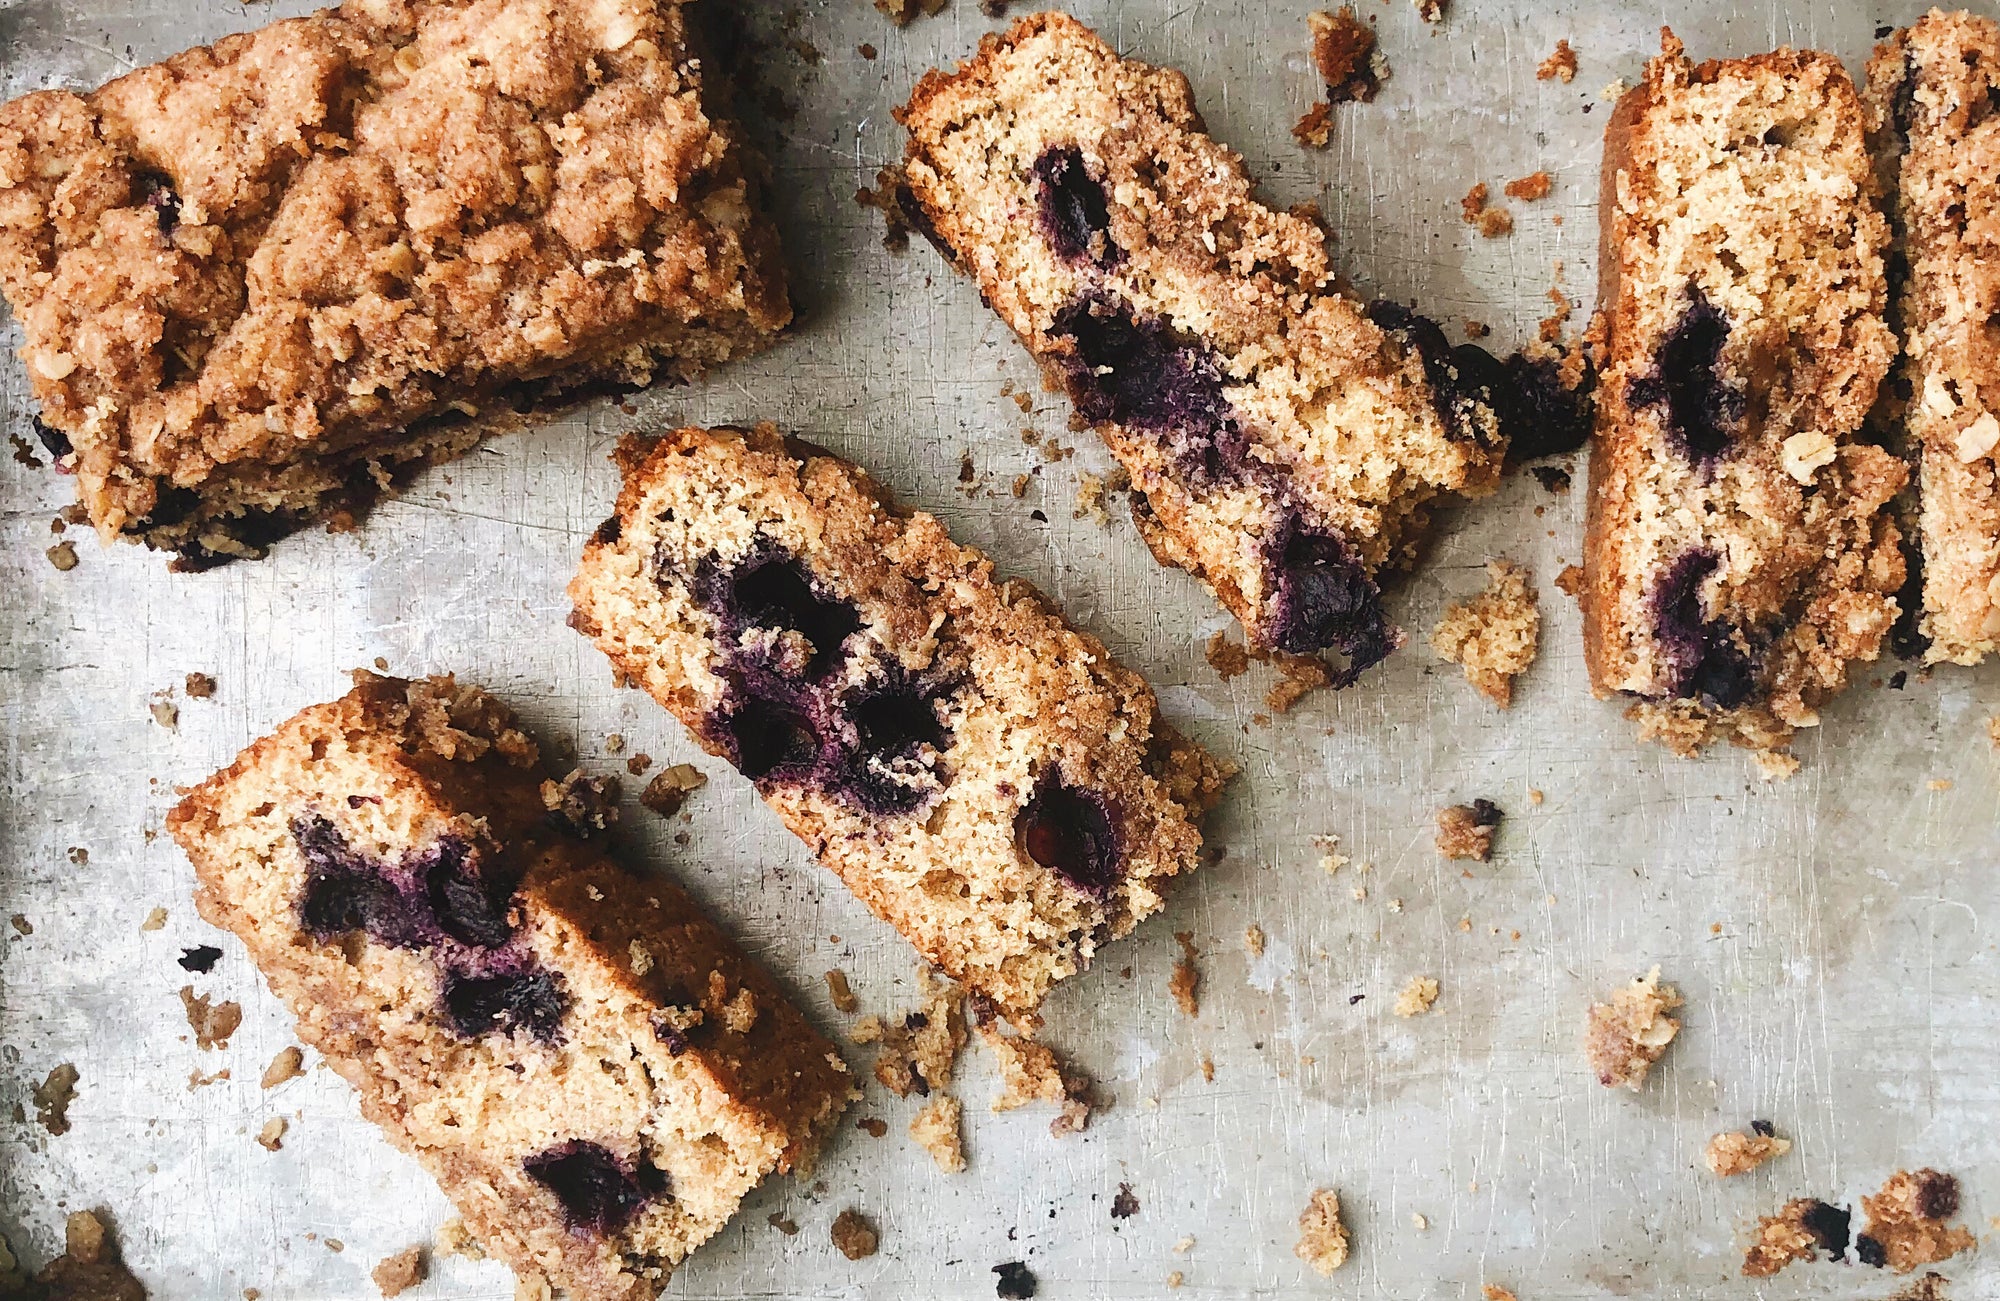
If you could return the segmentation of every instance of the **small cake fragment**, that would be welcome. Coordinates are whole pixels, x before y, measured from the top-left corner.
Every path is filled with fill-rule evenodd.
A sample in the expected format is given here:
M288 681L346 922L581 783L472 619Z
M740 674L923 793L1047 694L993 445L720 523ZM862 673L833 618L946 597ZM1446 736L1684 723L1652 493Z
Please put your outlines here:
M1490 861L1497 829L1503 818L1503 812L1492 801L1482 798L1467 804L1449 806L1437 811L1435 845L1440 855L1451 860Z
M1765 1131L1768 1125L1749 1132L1731 1131L1715 1134L1705 1147L1704 1158L1710 1172L1721 1177L1730 1177L1749 1173L1770 1160L1787 1153L1792 1146L1790 1141Z
M1375 30L1359 19L1354 8L1349 4L1334 12L1316 11L1308 16L1311 59L1326 88L1326 102L1330 104L1372 100L1378 92L1383 68L1378 67Z
M1322 1276L1330 1276L1347 1260L1349 1252L1349 1233L1340 1218L1340 1201L1333 1189L1319 1188L1311 1194L1308 1204L1298 1218L1300 1235L1294 1253Z
M1152 690L1094 639L1071 628L1029 584L997 578L987 557L954 543L931 515L903 510L861 469L763 428L683 429L656 439L628 437L616 456L626 478L613 516L598 529L570 586L574 627L594 639L624 681L645 690L680 719L699 743L753 781L772 809L867 906L902 932L928 961L1011 1017L1030 1015L1050 989L1163 905L1166 888L1200 864L1200 821L1232 770L1163 723Z
M123 1262L108 1227L96 1212L86 1210L69 1213L65 1225L65 1251L39 1270L26 1296L44 1301L145 1301L148 1295L143 1285L132 1275Z
M422 1284L428 1276L428 1254L424 1244L415 1244L397 1252L377 1263L371 1271L371 1278L383 1298L393 1298Z
M1430 636L1433 648L1442 659L1461 665L1468 679L1487 698L1503 709L1511 705L1513 681L1531 665L1538 650L1540 615L1528 570L1501 558L1488 563L1488 585L1471 601L1449 605Z
M1790 50L1694 65L1669 31L1607 126L1602 191L1604 358L1598 379L1583 592L1586 660L1597 695L1626 697L1643 736L1689 755L1722 738L1756 751L1781 750L1849 680L1852 665L1875 660L1898 616L1906 566L1891 504L1908 479L1904 463L1863 429L1897 346L1887 319L1888 224L1879 211L1860 98L1841 62L1829 53Z
M903 171L908 190L947 257L966 274L1127 470L1134 521L1158 560L1195 574L1244 627L1249 648L1327 658L1332 685L1346 685L1405 640L1384 609L1381 582L1413 561L1435 507L1455 495L1481 496L1495 487L1510 439L1539 418L1540 367L1519 356L1504 363L1474 344L1452 345L1436 323L1404 303L1353 299L1335 275L1326 229L1311 212L1275 210L1260 200L1241 157L1205 133L1182 74L1121 56L1076 19L1051 11L989 36L954 72L929 72L897 115L911 135ZM1316 41L1336 93L1360 89L1372 33L1356 16L1336 12L1315 18Z
M849 1261L857 1261L875 1255L879 1246L879 1232L870 1220L858 1210L850 1208L840 1212L832 1223L829 1233L833 1244Z
M1427 1012L1431 1009L1439 995L1440 989L1439 982L1433 977L1413 976L1399 994L1392 1009L1395 1015L1402 1018L1410 1018Z
M1085 1131L1095 1110L1104 1105L1092 1076L1064 1061L1054 1050L1027 1035L1002 1033L997 1025L981 1026L981 1038L995 1054L1000 1069L1001 1091L990 1104L995 1112L1013 1110L1035 1100L1057 1104L1060 1112L1050 1123L1051 1132L1058 1136Z
M0 106L0 288L12 309L45 436L99 534L177 553L174 568L193 571L264 554L277 539L319 522L342 531L421 471L553 407L688 376L771 344L792 318L777 241L734 127L716 118L681 4L644 0L549 6L537 0L435 0L415 5L354 1L180 53L88 92L41 89Z
M186 795L167 823L196 868L198 911L240 938L277 995L298 1015L298 1036L359 1092L363 1113L430 1171L484 1247L527 1279L544 1279L570 1295L630 1301L653 1297L685 1255L717 1231L764 1176L808 1163L854 1090L841 1059L758 969L665 878L627 874L581 834L594 828L544 804L538 750L500 701L446 676L411 682L360 672L346 697L304 710Z
M1617 991L1607 1002L1595 1004L1589 1010L1584 1048L1586 1059L1602 1086L1638 1089L1680 1029L1680 1022L1667 1013L1682 1006L1683 1000L1673 986L1660 984L1660 967L1656 966Z
M1946 1223L1960 1213L1960 1189L1956 1177L1925 1167L1915 1172L1899 1171L1892 1175L1877 1193L1862 1197L1862 1205L1868 1220L1866 1231L1855 1238L1856 1255L1863 1263L1906 1273L1919 1267L1941 1261L1975 1246L1975 1237L1967 1230Z
M1554 49L1537 67L1536 76L1538 80L1556 80L1566 84L1573 82L1579 64L1577 54L1566 38L1558 40Z
M1816 1199L1802 1198L1788 1201L1776 1216L1761 1218L1741 1269L1745 1277L1769 1277L1795 1261L1810 1261L1823 1251L1830 1260L1844 1259L1851 1238L1851 1211Z
M957 1097L946 1094L932 1098L913 1118L909 1128L910 1137L929 1153L940 1170L946 1173L960 1173L968 1167L963 1151L960 1127L963 1106Z

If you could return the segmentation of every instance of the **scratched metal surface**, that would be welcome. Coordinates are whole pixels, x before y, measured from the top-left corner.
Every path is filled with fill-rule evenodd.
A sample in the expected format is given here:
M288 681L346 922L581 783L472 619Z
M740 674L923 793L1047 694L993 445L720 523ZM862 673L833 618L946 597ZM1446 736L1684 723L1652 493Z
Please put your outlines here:
M62 1061L82 1077L64 1136L0 1114L0 1229L34 1262L56 1249L62 1208L110 1207L131 1261L159 1298L364 1298L373 1261L431 1233L448 1208L425 1176L359 1119L350 1092L323 1069L266 1094L257 1079L290 1032L238 946L193 917L188 865L157 830L173 791L380 655L398 672L453 670L503 693L547 740L608 771L607 733L666 762L692 759L714 778L674 828L630 803L618 834L624 859L680 878L835 1031L820 973L844 967L868 1010L907 1007L915 973L910 951L813 865L752 795L564 627L563 581L614 491L606 451L626 427L771 418L851 456L1053 597L1155 683L1171 716L1244 768L1215 826L1228 851L1158 918L1049 1004L1050 1038L1106 1081L1117 1102L1082 1138L1052 1139L1042 1110L990 1115L991 1063L967 1057L969 1173L946 1177L902 1135L914 1105L873 1093L853 1114L886 1118L889 1138L844 1129L811 1186L777 1180L672 1283L674 1297L993 1296L996 1263L1026 1260L1047 1297L1160 1297L1179 1270L1187 1297L1473 1298L1490 1281L1533 1301L1591 1297L1886 1297L1896 1280L1855 1267L1799 1266L1764 1284L1736 1277L1746 1227L1792 1195L1853 1198L1899 1166L1933 1164L1964 1176L1969 1225L2000 1212L2000 1051L1994 759L1983 721L2000 706L2000 671L1955 671L1852 691L1801 746L1803 773L1767 787L1733 751L1690 764L1648 747L1586 689L1573 606L1549 582L1577 554L1582 495L1553 496L1526 477L1443 519L1433 551L1393 601L1413 643L1361 685L1263 725L1264 670L1224 684L1199 649L1224 618L1190 581L1154 566L1128 523L1073 518L1078 477L1110 462L1036 384L1022 350L927 248L892 256L852 193L902 147L889 114L924 68L965 54L992 23L967 0L899 32L860 1L748 10L753 28L810 43L824 63L779 44L759 74L798 106L774 155L802 322L781 348L699 385L549 422L428 477L356 534L294 539L264 562L177 578L153 555L74 534L82 564L62 574L43 557L68 486L46 471L0 464L0 911L34 930L0 929L0 1094L11 1105ZM1091 0L1079 10L1124 50L1186 69L1213 132L1242 150L1277 202L1320 201L1339 234L1341 268L1366 289L1417 301L1442 320L1485 319L1504 348L1532 334L1557 265L1588 308L1602 86L1635 74L1667 9L1634 3L1467 0L1435 31L1404 1L1366 5L1394 74L1375 103L1341 109L1333 148L1306 153L1287 134L1316 91L1302 51L1307 4ZM135 0L7 0L0 12L3 89L83 84L305 6ZM1421 634L1496 554L1530 563L1540 583L1546 648L1503 715L1430 653ZM1590 999L1657 961L1688 998L1685 1033L1643 1094L1603 1091L1579 1065L1578 1026ZM1914 18L1918 2L1706 5L1676 20L1697 56L1823 44L1859 67L1875 24ZM1430 848L1432 809L1478 795L1508 810L1496 861L1463 874ZM1356 1243L1351 1263L1324 1282L1293 1257L1294 1218L1315 1185L1338 1187ZM1483 241L1458 220L1462 192L1542 168L1557 184L1505 240ZM1760 1116L1798 1147L1754 1177L1719 1182L1699 1167L1704 1140ZM197 1050L175 992L189 982L246 1013L226 1050ZM503 1299L513 1286L500 1266L446 1261L419 1296ZM1165 991L1177 929L1204 949L1201 1016L1185 1019ZM853 1205L880 1223L881 1254L850 1264L827 1241L832 1216ZM1946 1265L1958 1298L2000 1295L2000 1262L1988 1250ZM10 339L0 385L6 431L25 435L29 413ZM1582 53L1575 84L1536 82L1534 65L1563 36ZM1441 981L1436 1010L1407 1021L1389 1009L1414 974ZM1312 837L1327 833L1373 872L1324 875ZM174 965L181 947L212 941L226 956L204 979ZM1077 444L1074 459L1045 465L1021 429ZM178 692L190 670L219 679L213 702ZM279 1153L253 1141L271 1115L291 1122ZM148 700L175 692L178 730L154 722ZM1114 1222L1109 1201L1123 1182L1141 1209ZM1250 923L1270 938L1254 961L1241 938ZM1002 387L1038 394L1025 416ZM233 1077L190 1091L192 1071Z

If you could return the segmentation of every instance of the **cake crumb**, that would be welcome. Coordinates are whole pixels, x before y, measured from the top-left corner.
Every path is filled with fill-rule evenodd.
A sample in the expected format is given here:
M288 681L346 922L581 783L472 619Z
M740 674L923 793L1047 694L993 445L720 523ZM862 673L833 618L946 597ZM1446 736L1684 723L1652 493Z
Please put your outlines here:
M878 1139L886 1136L887 1130L887 1123L879 1117L868 1117L856 1120L856 1127L874 1138Z
M288 1046L278 1052L263 1073L260 1083L260 1089L269 1090L303 1074L303 1052L299 1046Z
M184 686L185 694L191 699L207 700L213 698L217 689L217 680L209 674L198 672L192 672L185 675Z
M1512 706L1513 681L1533 663L1538 649L1540 616L1528 570L1504 558L1488 561L1488 586L1470 601L1450 604L1431 633L1432 648L1444 660L1461 665L1468 680L1485 696L1502 709Z
M991 1104L995 1112L1012 1110L1036 1100L1057 1103L1061 1109L1049 1128L1057 1136L1085 1130L1093 1113L1102 1106L1093 1077L1065 1062L1055 1051L1026 1035L1003 1035L995 1026L981 1026L981 1037L996 1056L1000 1070L1002 1091Z
M899 27L906 26L918 16L935 16L945 9L947 0L874 0L874 7Z
M1462 219L1466 224L1477 225L1482 215L1486 211L1490 193L1490 187L1483 181L1475 183L1461 199Z
M1478 226L1481 236L1488 239L1498 238L1511 233L1514 228L1514 221L1510 213L1501 208L1487 208L1479 217Z
M34 928L31 922L24 914L17 913L10 917L10 923L16 932L23 937L33 936Z
M1413 976L1398 996L1392 1010L1397 1017L1408 1018L1429 1012L1439 995L1440 989L1438 981L1432 977Z
M706 785L709 778L692 764L682 763L670 766L652 778L640 796L640 803L662 817L671 817L680 812L689 796Z
M1264 703L1276 713L1283 714L1309 694L1332 683L1333 676L1325 661L1317 656L1290 654L1279 651L1271 657L1282 675L1266 694Z
M458 1257L473 1261L485 1260L486 1256L483 1246L461 1218L452 1218L440 1225L434 1236L433 1242L434 1254L446 1257Z
M178 706L172 702L169 691L164 690L155 693L149 702L149 711L156 724L170 731L177 731L179 718Z
M1546 197L1552 191L1552 176L1545 170L1539 170L1529 175L1507 182L1502 191L1507 197L1528 202L1538 201Z
M854 1208L841 1211L831 1225L830 1234L833 1243L848 1260L856 1261L875 1255L879 1245L879 1233L870 1221Z
M1776 1216L1761 1217L1740 1271L1746 1277L1769 1277L1795 1261L1813 1259L1821 1248L1833 1259L1843 1259L1849 1245L1851 1212L1808 1197L1788 1201Z
M1630 89L1629 84L1622 78L1616 78L1599 89L1599 99L1606 102L1615 102L1621 99Z
M771 1226L787 1236L796 1236L800 1230L798 1223L782 1212L772 1212L767 1218L767 1223Z
M1568 565L1559 572L1554 584L1560 590L1574 599L1580 598L1585 586L1586 574L1580 565Z
M1855 1239L1857 1254L1863 1263L1907 1273L1922 1265L1933 1264L1972 1248L1976 1242L1971 1232L1945 1223L1960 1212L1960 1188L1956 1177L1926 1167L1915 1172L1896 1171L1877 1193L1862 1197L1862 1206L1868 1217L1867 1231Z
M626 768L629 774L636 776L644 775L652 765L653 759L648 753L640 752L632 756L626 760Z
M1120 1182L1118 1190L1111 1201L1110 1212L1111 1219L1118 1220L1128 1219L1138 1214L1140 1207L1139 1200L1133 1192L1131 1184L1127 1182Z
M1213 1083L1215 1076L1215 1065L1211 1054L1204 1054L1199 1061L1199 1066L1205 1082Z
M1470 859L1482 862L1491 861L1495 834L1504 814L1492 801L1481 798L1467 804L1449 806L1437 812L1435 845L1440 855L1450 860Z
M1326 88L1326 103L1367 102L1374 98L1387 68L1376 52L1376 34L1359 18L1350 4L1334 12L1317 11L1308 16L1311 39L1311 58Z
M41 1084L31 1086L31 1095L38 1122L51 1136L59 1136L70 1130L67 1111L75 1096L79 1073L74 1064L66 1062L51 1069Z
M1518 1301L1516 1294L1510 1290L1495 1284L1487 1284L1482 1287L1482 1296L1485 1301Z
M900 253L909 247L911 230L920 228L912 220L906 202L906 189L900 167L890 166L878 169L875 188L859 187L854 196L855 202L862 207L874 209L882 215L884 226L881 245L892 253Z
M229 1080L232 1076L231 1070L225 1067L211 1074L204 1074L198 1070L190 1072L186 1091L191 1093L219 1082Z
M228 1041L242 1023L242 1010L234 1000L212 1005L207 995L197 996L191 985L182 987L179 994L184 1007L188 1024L195 1033L197 1047L204 1051L227 1046Z
M544 808L578 835L586 838L617 820L620 783L615 776L590 777L580 768L574 768L560 781L545 778L540 785L540 795Z
M824 976L831 1000L836 1010L845 1015L851 1015L858 1011L859 1005L858 997L852 992L846 973L841 969L835 968L827 971Z
M79 557L74 544L68 541L63 541L52 545L46 549L45 555L50 564L60 572L68 572L73 570L79 565Z
M50 1301L145 1301L148 1292L123 1264L110 1233L99 1212L85 1210L68 1214L65 1226L65 1252L48 1263L34 1278L35 1285L27 1294Z
M1206 661L1217 673L1220 678L1227 681L1248 671L1250 656L1242 643L1232 640L1225 631L1216 631L1206 642L1204 653ZM2000 727L2000 720L1996 720L1996 727Z
M1566 84L1573 81L1577 71L1578 63L1577 53L1566 39L1559 39L1552 53L1538 64L1536 74L1537 80L1556 80Z
M1434 24L1443 20L1446 8L1446 0L1415 0L1415 5L1421 18L1424 22Z
M1705 1162L1712 1173L1720 1177L1731 1177L1751 1172L1766 1162L1789 1151L1792 1143L1783 1138L1759 1132L1745 1133L1737 1131L1717 1133L1709 1140L1704 1153Z
M1427 1231L1429 1227L1429 1219L1420 1212L1412 1212L1411 1218L1413 1228L1420 1232Z
M1174 1254L1184 1255L1191 1251L1196 1244L1196 1239L1191 1235L1186 1235L1176 1241L1171 1248Z
M1529 788L1527 794L1531 806L1541 806L1545 801L1545 793L1539 788Z
M1264 955L1266 944L1266 935L1259 925L1253 923L1246 926L1244 937L1246 951L1253 957L1260 957Z
M1789 779L1800 770L1801 761L1788 751L1770 748L1761 748L1754 751L1752 757L1761 778L1766 781L1777 781Z
M942 1094L934 1098L917 1113L909 1127L910 1137L928 1152L940 1170L946 1173L961 1173L967 1168L961 1137L962 1104L958 1098L949 1094Z
M386 1298L393 1298L425 1281L428 1272L425 1248L417 1243L378 1262L371 1271L371 1278L381 1295Z
M1180 1289L1184 1284L1185 1279L1183 1271L1173 1270L1166 1275L1165 1282L1166 1287L1170 1289Z
M938 981L925 972L920 985L924 999L923 1006L887 1022L871 1017L858 1021L849 1034L858 1042L879 1042L883 1045L872 1070L876 1079L897 1096L930 1096L933 1090L943 1091L950 1087L956 1059L966 1040L961 991L955 985Z
M1332 118L1330 105L1324 100L1317 100L1297 121L1292 128L1292 135L1301 145L1316 149L1325 149L1331 140Z
M1340 869L1353 861L1347 856L1338 852L1339 840L1338 836L1324 835L1313 837L1315 845L1323 851L1318 863L1321 870L1330 876L1337 874Z
M1079 476L1077 502L1073 512L1073 519L1088 519L1100 525L1109 525L1109 515L1105 508L1106 490L1105 480L1096 474L1085 472Z
M154 906L142 922L140 929L146 932L155 932L163 928L167 921L169 915L167 909L161 906Z
M275 1152L281 1150L283 1138L287 1128L287 1123L283 1117L271 1117L263 1124L256 1139L257 1143L268 1151Z
M1322 1276L1330 1276L1346 1261L1349 1251L1348 1233L1340 1218L1339 1198L1334 1190L1321 1187L1312 1193L1308 1204L1298 1218L1300 1236L1294 1253Z
M1199 1010L1198 994L1201 975L1196 965L1198 954L1191 931L1181 931L1174 934L1182 949L1182 955L1173 965L1168 984L1169 991L1182 1013L1191 1019L1197 1017Z
M1674 986L1660 984L1660 967L1656 964L1644 977L1638 977L1614 993L1609 1001L1592 1005L1588 1013L1585 1046L1586 1059L1602 1085L1637 1090L1680 1029L1680 1021L1666 1014L1684 1003Z

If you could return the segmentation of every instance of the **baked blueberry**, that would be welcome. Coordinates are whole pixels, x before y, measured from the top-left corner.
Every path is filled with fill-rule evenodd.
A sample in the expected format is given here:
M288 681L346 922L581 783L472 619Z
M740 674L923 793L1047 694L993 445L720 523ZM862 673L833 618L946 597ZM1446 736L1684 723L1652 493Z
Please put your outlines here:
M634 1167L629 1167L603 1146L578 1139L524 1159L523 1167L527 1174L555 1196L570 1227L599 1234L615 1233L657 1197L670 1194L668 1177L642 1157Z
M1105 267L1116 264L1120 252L1111 239L1108 203L1103 184L1091 176L1080 151L1074 145L1049 147L1038 156L1033 167L1039 218L1043 234L1059 257L1071 263L1089 260Z
M446 975L443 988L443 1003L454 1029L468 1039L491 1033L509 1034L524 1029L537 1039L548 1043L556 1039L571 1002L559 975L549 971L531 968L482 976L454 974Z
M1029 859L1057 874L1076 888L1094 894L1105 894L1121 875L1116 833L1106 803L1098 793L1071 786L1053 772L1039 781L1031 798L1016 816L1016 841Z

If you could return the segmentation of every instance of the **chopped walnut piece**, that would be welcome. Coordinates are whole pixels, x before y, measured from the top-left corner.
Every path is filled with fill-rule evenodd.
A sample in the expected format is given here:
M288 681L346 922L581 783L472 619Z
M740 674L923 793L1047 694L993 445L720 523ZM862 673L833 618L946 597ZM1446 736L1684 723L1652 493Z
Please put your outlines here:
M1298 1218L1300 1236L1294 1253L1323 1276L1329 1276L1345 1262L1349 1253L1348 1233L1340 1218L1339 1198L1334 1190L1322 1188L1312 1193L1308 1204Z
M1531 665L1538 651L1540 616L1528 571L1506 559L1489 561L1487 587L1469 602L1450 604L1430 635L1433 648L1442 659L1461 665L1466 676L1481 693L1503 709L1511 705L1513 680Z
M1659 983L1660 968L1656 965L1647 974L1622 987L1607 1002L1595 1004L1589 1009L1585 1045L1586 1059L1603 1086L1638 1089L1681 1027L1679 1021L1666 1014L1684 1003L1674 986Z
M1469 804L1453 805L1440 810L1436 816L1437 829L1435 837L1436 848L1443 857L1453 860L1472 859L1483 862L1491 860L1495 834L1503 816L1502 811L1492 801L1481 798Z
M1713 1135L1705 1150L1705 1161L1711 1172L1717 1176L1728 1177L1749 1173L1768 1161L1789 1151L1792 1144L1786 1139L1758 1132L1747 1133L1730 1131Z
M847 976L843 970L837 968L826 971L824 978L829 992L830 998L836 1010L845 1015L853 1015L859 1009L859 1000L852 991Z
M833 1243L850 1262L860 1260L876 1254L879 1244L879 1233L866 1217L853 1208L841 1211L832 1224L830 1234Z
M708 778L695 765L683 763L673 765L663 770L651 779L640 796L640 804L663 817L671 817L678 813L685 804L687 797L707 784Z

